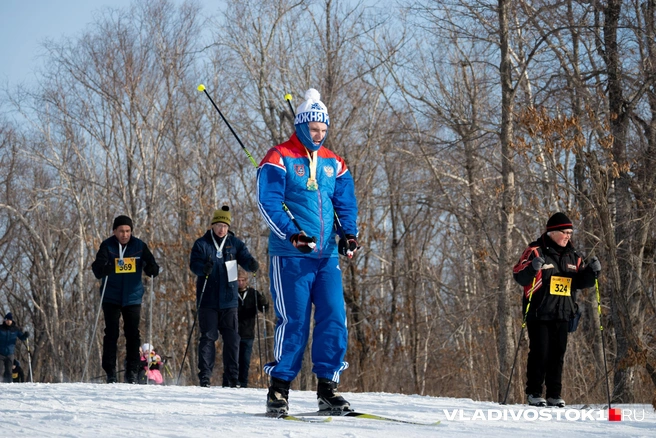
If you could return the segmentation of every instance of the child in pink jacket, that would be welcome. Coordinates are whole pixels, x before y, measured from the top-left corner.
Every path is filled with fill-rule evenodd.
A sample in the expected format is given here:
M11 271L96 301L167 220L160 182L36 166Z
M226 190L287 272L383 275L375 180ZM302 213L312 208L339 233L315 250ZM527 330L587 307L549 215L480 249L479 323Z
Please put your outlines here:
M163 384L163 377L161 373L161 369L163 365L161 358L154 350L150 344L146 343L140 347L141 362L142 370L140 371L139 382L143 384L156 384L158 385ZM147 377L148 382L145 381Z

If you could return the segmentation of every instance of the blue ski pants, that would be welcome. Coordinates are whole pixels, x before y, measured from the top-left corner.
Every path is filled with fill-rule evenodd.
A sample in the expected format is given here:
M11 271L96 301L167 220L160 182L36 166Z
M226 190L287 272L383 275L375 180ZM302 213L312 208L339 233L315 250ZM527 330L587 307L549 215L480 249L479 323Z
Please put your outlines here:
M312 307L314 305L314 324L312 349L313 372L319 377L339 382L341 372L349 366L344 360L348 338L345 303L343 295L342 276L337 257L317 259L306 257L294 257L272 256L270 264L270 284L277 320L274 338L274 360L264 366L265 372L275 378L287 381L293 381L301 368L304 351L308 341Z

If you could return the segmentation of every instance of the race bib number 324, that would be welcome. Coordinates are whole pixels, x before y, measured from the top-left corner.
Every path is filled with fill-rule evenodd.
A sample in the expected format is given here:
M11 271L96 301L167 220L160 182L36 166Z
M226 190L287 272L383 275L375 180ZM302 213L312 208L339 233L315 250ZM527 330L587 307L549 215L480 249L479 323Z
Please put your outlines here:
M115 273L117 274L136 273L136 258L130 257L131 258L115 259Z
M571 288L572 278L556 276L552 276L550 284L550 294L554 295L567 296L571 296Z

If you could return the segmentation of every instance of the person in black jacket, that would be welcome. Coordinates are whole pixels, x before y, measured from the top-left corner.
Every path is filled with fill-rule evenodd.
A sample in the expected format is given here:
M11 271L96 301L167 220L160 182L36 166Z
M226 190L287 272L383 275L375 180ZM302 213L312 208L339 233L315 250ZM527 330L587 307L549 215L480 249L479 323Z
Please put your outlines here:
M559 212L550 217L546 225L546 232L534 242L530 243L513 270L514 279L524 287L523 309L525 313L530 344L528 358L526 391L529 405L538 406L555 406L564 407L565 403L561 397L562 385L562 372L568 336L568 321L573 318L577 309L575 291L594 286L596 277L601 270L600 261L595 257L591 258L587 266L584 266L582 259L576 252L571 242L573 227L571 220L563 213ZM546 389L546 401L542 396L544 382Z
M224 372L228 380L228 386L235 388L238 384L238 359L239 341L237 311L238 304L237 271L239 266L250 272L257 271L259 264L249 252L246 245L229 230L231 222L231 213L227 205L214 212L210 229L200 238L195 241L190 256L190 270L198 276L196 284L197 294L196 299L200 332L198 351L199 382L201 387L209 387L215 361L215 343L220 332L223 342L223 360Z
M240 341L239 346L239 383L240 387L244 388L248 387L248 380L251 356L255 335L255 325L258 311L264 313L268 311L269 305L267 298L260 292L253 288L248 286L249 279L246 272L240 271L238 277L239 300L238 315L238 321Z
M155 278L159 273L159 267L146 243L132 235L133 221L127 216L122 215L115 218L113 225L113 235L101 243L92 267L95 278L104 279L99 289L102 296L102 306L105 322L105 334L103 341L102 366L107 375L107 383L117 383L117 344L119 336L119 319L123 316L124 332L126 343L126 360L125 383L137 384L137 377L140 364L139 348L141 344L139 328L141 306L144 289L142 281L142 273Z
M29 337L29 333L27 331L23 332L15 323L12 313L9 312L5 315L3 323L0 327L0 364L3 368L2 377L2 381L6 383L12 383L12 370L17 339L24 341Z
M18 360L14 359L13 363L12 374L12 381L15 383L21 383L25 382L25 378L23 369L21 368L20 363Z

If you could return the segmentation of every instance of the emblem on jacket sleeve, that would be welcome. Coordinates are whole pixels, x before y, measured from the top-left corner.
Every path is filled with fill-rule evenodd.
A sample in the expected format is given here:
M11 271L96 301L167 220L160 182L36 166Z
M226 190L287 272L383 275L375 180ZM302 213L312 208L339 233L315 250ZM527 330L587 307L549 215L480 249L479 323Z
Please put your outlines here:
M327 165L323 167L323 169L326 176L329 177L333 177L334 175L334 167Z
M295 173L300 177L306 176L305 175L306 173L304 164L295 164L294 167Z

